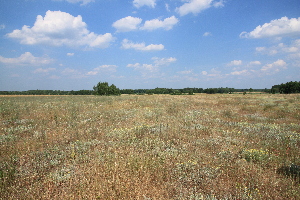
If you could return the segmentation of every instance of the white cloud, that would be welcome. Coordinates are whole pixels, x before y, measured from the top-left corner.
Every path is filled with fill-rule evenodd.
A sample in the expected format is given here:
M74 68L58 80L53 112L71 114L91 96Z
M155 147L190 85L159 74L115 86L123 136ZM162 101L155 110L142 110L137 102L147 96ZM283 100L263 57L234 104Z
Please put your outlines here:
M262 52L266 50L266 47L256 47L256 51L258 52Z
M224 0L220 0L219 2L215 2L214 1L213 6L217 8L222 7L224 7Z
M21 57L15 58L5 58L1 56L0 57L0 62L1 62L5 64L18 65L31 65L35 66L48 64L52 62L52 59L49 58L45 56L46 57L35 57L29 52L25 52L25 53L20 56Z
M172 29L174 25L175 25L180 21L174 16L172 16L163 20L156 19L148 20L145 22L143 26L141 26L142 20L143 19L135 17L129 16L126 17L121 19L120 19L113 23L112 26L117 29L118 32L126 32L138 30L149 30L149 31L161 28L167 30L168 30Z
M283 60L280 59L275 62L270 64L268 64L266 65L261 68L261 72L265 73L269 75L276 73L284 69L287 69L287 63Z
M186 14L193 13L195 15L206 9L210 8L211 6L212 0L187 0L189 1L178 8L176 8L176 10L180 15L181 16L188 15Z
M169 4L166 3L165 6L166 9L169 13L170 11Z
M50 71L54 71L57 69L53 68L48 68L46 69L40 68L37 69L32 72L35 73L46 73L46 74L50 72Z
M297 18L293 18L289 19L288 17L283 17L280 19L273 20L269 23L265 23L265 24L261 26L262 25L257 26L254 30L248 33L243 31L240 35L241 38L258 38L279 37L290 37L288 36L295 37L293 36L298 37L300 36L300 16L297 20Z
M130 31L137 30L142 21L142 19L140 18L129 16L126 17L121 19L114 22L112 26L117 29L118 32L126 32Z
M229 66L237 66L242 65L242 60L235 60L231 61L228 65Z
M258 53L270 55L275 55L280 53L291 54L300 53L300 39L298 39L290 42L292 43L289 45L287 45L283 43L279 43L278 45L269 47L256 47L256 50Z
M244 69L246 70L236 71L229 73L232 75L248 75L249 74L248 70Z
M252 61L248 64L251 65L261 65L261 62L259 61Z
M143 6L148 6L154 8L156 5L156 0L134 0L133 3L133 5L137 8L139 8Z
M141 30L154 30L160 28L164 28L162 29L168 30L172 29L174 25L175 25L180 21L174 16L167 18L162 21L158 19L155 19L146 21L143 27L141 27Z
M164 50L164 45L160 44L151 44L147 46L146 46L144 42L142 43L134 43L128 40L129 39L124 39L122 42L122 48L125 49L133 49L143 51L159 51Z
M70 3L78 3L82 2L81 5L85 5L92 2L95 2L95 0L64 0ZM56 1L64 1L62 0L53 0Z
M206 76L208 79L206 80L213 80L222 78L225 76L221 73L222 72L218 70L214 68L210 70L210 73L206 71L202 71L202 75Z
M67 56L74 56L74 53L67 53Z
M69 68L65 68L62 72L62 74L66 75L73 74L77 74L80 72L77 70Z
M17 29L11 33L7 34L8 37L18 39L20 40L21 44L26 44L30 45L41 44L56 46L60 46L64 45L69 46L84 46L102 48L107 48L114 39L110 32L103 35L99 35L89 31L85 22L82 21L82 18L79 14L76 18L68 13L59 11L47 11L44 18L40 15L38 15L35 24L31 29L29 26L24 25L21 30Z
M93 70L88 72L87 75L96 75L102 72L105 73L109 72L110 73L116 72L116 70L117 66L115 65L103 65L98 67L93 69Z
M211 36L213 35L209 32L205 32L203 35L204 37Z
M133 64L128 64L127 67L132 68L136 69L134 70L139 70L144 71L144 70L154 73L152 72L157 72L158 70L158 66L151 64L144 64L137 63Z
M136 70L141 71L144 76L148 76L148 72L154 73L159 71L159 68L164 66L168 66L169 64L177 61L177 59L173 57L167 58L163 58L153 57L152 60L154 61L153 64L142 64L138 63L132 64L128 64L127 67L132 68L134 68Z
M152 60L154 60L155 65L160 66L167 65L173 62L176 62L177 60L177 59L173 57L167 58L163 58L153 57Z

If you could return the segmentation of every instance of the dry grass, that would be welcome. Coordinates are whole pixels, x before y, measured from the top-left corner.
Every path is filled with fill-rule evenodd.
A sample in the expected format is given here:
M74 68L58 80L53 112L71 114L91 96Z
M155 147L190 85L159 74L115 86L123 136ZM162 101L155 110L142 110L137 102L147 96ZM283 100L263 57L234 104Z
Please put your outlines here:
M257 94L245 95L237 94L215 95L200 94L191 96L147 95L138 96L128 95L117 97L83 96L4 96L0 98L0 199L181 199L299 199L300 193L299 174L290 176L279 169L285 169L291 164L300 165L299 149L300 145L300 95L279 95Z

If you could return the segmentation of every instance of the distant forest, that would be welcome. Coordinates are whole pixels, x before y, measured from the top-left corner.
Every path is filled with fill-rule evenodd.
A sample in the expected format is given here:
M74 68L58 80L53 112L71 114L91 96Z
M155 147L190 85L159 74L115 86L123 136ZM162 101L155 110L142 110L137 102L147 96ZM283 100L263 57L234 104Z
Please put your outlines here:
M300 93L300 82L294 81L290 81L292 82L283 83L279 85L275 85L270 89L264 88L266 89L241 89L227 88L229 87L223 88L224 87L216 88L209 88L205 89L201 88L188 88L178 89L166 88L144 89L120 89L120 94L135 94L140 95L147 94L151 95L152 94L162 94L179 95L199 93L213 94L220 93L242 93L246 94L248 92L252 92L271 93L276 94L274 93L287 94L296 93ZM0 95L96 95L95 87L94 90L65 91L59 90L39 90L17 91L0 91Z
M210 94L221 93L225 93L246 92L268 92L271 90L265 89L240 89L228 88L224 88L220 87L222 88L209 88L205 89L201 88L188 88L178 89L166 88L144 89L120 89L120 93L123 94L135 94L140 95L147 94L151 95L152 94L160 94L181 95L185 94L204 93ZM30 90L26 91L0 91L0 95L94 95L96 94L94 90L65 91L59 90Z

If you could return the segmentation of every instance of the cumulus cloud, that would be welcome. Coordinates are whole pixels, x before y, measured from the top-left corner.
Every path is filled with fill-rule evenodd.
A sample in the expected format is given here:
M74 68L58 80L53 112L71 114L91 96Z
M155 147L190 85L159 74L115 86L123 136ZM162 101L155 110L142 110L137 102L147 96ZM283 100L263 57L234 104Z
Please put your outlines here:
M133 49L141 51L159 51L164 50L164 45L160 44L151 44L147 46L146 46L144 42L142 43L134 43L128 40L129 39L124 39L122 42L122 48L125 49Z
M241 38L258 38L279 37L299 37L300 35L300 17L298 18L293 18L289 19L288 17L283 17L280 19L273 20L269 23L265 23L265 24L261 26L262 25L257 26L254 30L248 33L243 31L240 35Z
M137 63L133 64L129 64L126 66L130 68L134 68L134 69L142 72L145 76L149 74L146 73L149 72L153 73L158 72L160 67L167 66L171 63L176 62L177 60L177 59L173 57L167 58L162 58L154 57L152 58L153 62L152 64L143 64Z
M59 11L47 11L45 17L38 15L35 24L31 29L29 26L24 25L21 30L17 29L11 33L7 34L8 37L20 40L21 44L33 45L38 44L42 44L56 46L60 46L64 45L69 46L84 46L100 48L107 48L114 39L110 32L103 35L99 35L89 31L85 22L82 21L82 18L79 14L76 18L68 13Z
M174 25L175 25L180 21L174 16L170 16L172 17L167 18L162 21L158 19L155 19L146 21L143 27L141 27L141 30L153 30L161 28L167 30L168 30L172 29Z
M67 56L74 56L74 53L67 53Z
M277 54L286 54L291 55L295 54L300 53L300 39L298 39L290 42L292 43L288 45L283 43L279 43L278 45L267 47L256 47L256 52L258 53L265 54L273 56Z
M142 19L140 18L129 16L126 17L121 19L114 22L112 26L117 29L118 32L125 32L137 30L142 21Z
M141 26L142 20L143 19L135 17L129 16L126 17L119 20L118 20L112 24L113 27L117 29L118 32L126 32L138 30L153 30L161 28L167 30L168 30L172 29L174 25L175 25L180 21L174 16L172 16L163 20L155 19L149 20L145 22L143 26Z
M228 65L229 66L237 66L242 65L242 60L235 60L231 61Z
M166 3L165 6L166 9L169 13L170 11L169 4Z
M156 0L134 0L133 3L133 5L137 8L139 8L143 6L148 6L154 8L156 5Z
M0 56L0 62L5 63L3 64L18 65L31 65L35 66L44 65L48 64L52 62L52 59L49 58L45 56L46 57L37 57L33 56L30 52L25 52L25 53L20 56L21 57L13 58L7 58Z
M213 0L187 0L189 1L178 8L176 8L176 10L180 15L181 16L188 15L186 14L193 13L195 15L196 15L206 9L210 8Z
M261 68L261 72L262 72L268 75L274 74L282 70L287 69L287 63L283 60L279 59L273 63L269 64L267 64Z
M215 2L214 1L213 6L217 8L222 7L224 7L224 0L219 0L221 1Z
M176 58L172 57L167 58L163 58L153 57L152 60L154 61L155 65L160 66L167 65L173 62L176 62L177 60Z
M252 61L248 64L251 65L261 65L261 62L259 61Z
M158 66L156 66L152 64L144 64L137 63L133 64L128 64L127 67L131 68L135 68L133 69L143 71L145 70L154 73L152 72L157 72L158 70Z
M103 65L101 66L100 66L96 68L95 68L91 71L88 72L87 75L96 75L102 72L103 73L111 73L116 72L116 70L117 66L115 65Z
M211 36L213 35L209 32L205 32L203 35L204 37Z
M248 75L249 74L248 70L244 69L246 70L236 71L229 73L232 75Z

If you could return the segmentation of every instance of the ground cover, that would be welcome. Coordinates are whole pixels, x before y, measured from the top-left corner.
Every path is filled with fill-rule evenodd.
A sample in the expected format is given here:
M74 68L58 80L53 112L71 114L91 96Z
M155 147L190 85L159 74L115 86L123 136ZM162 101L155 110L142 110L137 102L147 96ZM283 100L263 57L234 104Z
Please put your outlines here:
M300 143L300 95L242 94L198 94L181 96L159 95L84 96L0 96L0 199L7 199L296 199L300 197L299 173L300 157L299 153Z

